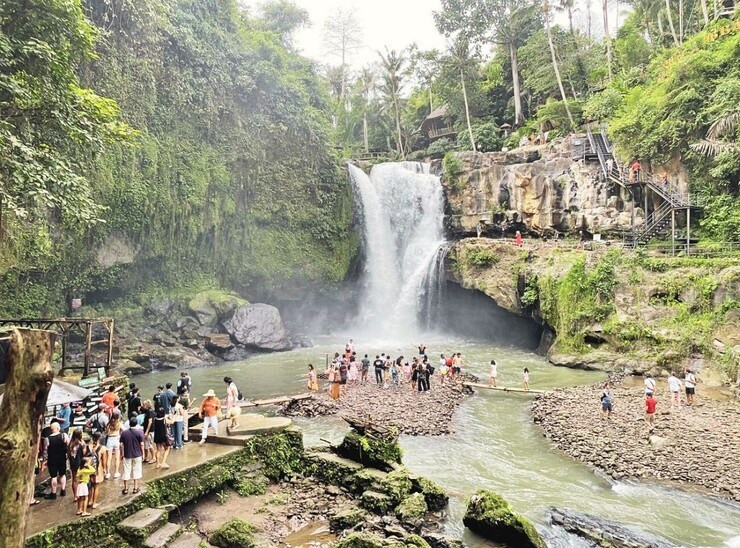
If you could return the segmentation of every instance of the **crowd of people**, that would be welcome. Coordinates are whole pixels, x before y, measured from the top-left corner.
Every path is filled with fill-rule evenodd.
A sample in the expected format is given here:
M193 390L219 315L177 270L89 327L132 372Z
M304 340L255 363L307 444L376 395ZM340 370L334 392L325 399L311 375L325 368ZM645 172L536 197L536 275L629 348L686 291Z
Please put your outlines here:
M681 390L683 385L686 398L685 406L691 406L695 403L696 387L698 380L694 372L690 369L685 369L683 381L672 372L666 381L669 397L670 411L681 409ZM645 399L644 403L645 415L645 421L651 431L655 424L655 416L658 402L656 396L657 382L649 373L645 375L644 382ZM614 409L613 397L610 382L605 382L600 398L601 406L601 418L609 419Z
M171 450L180 450L189 442L188 419L190 415L192 379L184 370L175 385L168 383L159 386L151 399L142 399L139 388L132 382L122 403L114 385L109 386L103 395L96 411L86 422L84 428L75 428L71 426L74 417L83 414L81 403L72 409L69 403L63 404L48 426L43 429L37 461L36 475L47 469L50 479L44 498L52 500L67 496L68 474L71 482L73 500L77 505L77 514L86 518L99 504L100 485L106 481L121 481L121 495L140 492L144 464L155 465L155 469L169 469L167 461ZM222 418L222 403L213 390L208 390L197 410L204 422L200 444L206 443L209 427L218 435L218 420ZM225 402L226 414L234 427L240 411L237 401L243 398L232 378L225 376L226 392ZM33 496L30 501L31 506L41 503Z

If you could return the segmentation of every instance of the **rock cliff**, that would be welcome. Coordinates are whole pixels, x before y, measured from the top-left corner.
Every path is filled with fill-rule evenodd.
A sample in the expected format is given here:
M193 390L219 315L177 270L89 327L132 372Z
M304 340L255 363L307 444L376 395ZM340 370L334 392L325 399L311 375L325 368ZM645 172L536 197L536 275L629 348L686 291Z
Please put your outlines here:
M632 199L626 190L605 180L599 169L598 163L575 159L576 149L583 137L573 136L544 145L523 147L507 152L478 153L472 152L452 153L438 169L444 172L443 179L450 212L450 229L457 234L472 234L480 220L486 221L486 235L518 230L536 234L573 233L584 230L594 233L612 234L630 229L632 221ZM634 212L636 224L641 222L644 216L643 207L636 207Z

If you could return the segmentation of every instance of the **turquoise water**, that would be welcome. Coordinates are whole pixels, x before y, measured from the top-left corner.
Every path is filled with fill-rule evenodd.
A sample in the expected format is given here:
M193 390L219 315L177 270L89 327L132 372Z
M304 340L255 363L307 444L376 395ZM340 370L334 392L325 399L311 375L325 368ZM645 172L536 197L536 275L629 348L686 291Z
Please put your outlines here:
M740 546L740 506L716 498L646 482L611 482L601 477L585 466L552 449L530 417L531 396L479 391L461 404L454 417L455 433L441 437L401 437L405 465L443 485L452 494L447 525L449 534L464 537L466 544L472 546L491 545L464 530L462 523L466 498L478 488L488 488L502 495L520 512L531 518L553 546L575 546L576 540L548 527L547 510L553 506L589 513L633 525L662 536L681 546ZM248 361L190 370L196 396L213 387L219 394L225 392L222 376L231 375L248 398L256 398L305 392L305 374L307 362L322 370L327 356L342 347L345 339L319 338L313 348L253 357ZM490 359L494 357L499 365L499 385L521 386L523 367L530 368L530 388L543 389L593 383L604 379L603 374L554 367L543 358L521 350L461 339L426 339L430 357L453 350L462 352L468 371L487 379ZM296 419L304 431L304 441L307 446L340 441L347 426L341 419L325 417L316 419ZM357 341L358 353L400 352L409 357L416 353L410 342ZM157 384L176 380L177 373L168 371L136 377L135 381L149 398Z

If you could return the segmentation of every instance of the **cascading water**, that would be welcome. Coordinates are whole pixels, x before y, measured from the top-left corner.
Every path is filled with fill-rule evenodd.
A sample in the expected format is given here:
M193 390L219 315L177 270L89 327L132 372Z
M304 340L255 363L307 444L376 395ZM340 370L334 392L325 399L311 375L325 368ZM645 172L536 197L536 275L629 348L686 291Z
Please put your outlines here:
M429 283L439 284L439 250L446 247L443 227L444 203L442 186L438 177L429 173L429 164L402 162L375 165L369 176L356 166L349 165L350 172L361 206L366 261L363 279L363 297L360 304L361 329L372 334L401 336L413 334L419 327L428 325L427 317L433 314L428 300L433 295L438 303L437 288L430 288Z

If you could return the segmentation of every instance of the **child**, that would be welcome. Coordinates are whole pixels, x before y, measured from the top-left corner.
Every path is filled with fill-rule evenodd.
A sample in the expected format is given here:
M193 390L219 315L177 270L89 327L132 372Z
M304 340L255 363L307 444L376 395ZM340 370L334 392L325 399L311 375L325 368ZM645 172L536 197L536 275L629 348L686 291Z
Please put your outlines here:
M391 366L391 375L393 384L396 388L400 386L399 379L399 373L397 363L394 361Z
M77 510L76 514L86 518L91 515L87 510L89 490L88 489L88 483L92 475L96 473L96 469L92 466L90 457L84 457L80 467L77 472L76 476L78 484L76 492L77 500Z
M646 410L645 419L651 430L652 431L654 427L654 422L657 403L653 395L654 394L649 394L645 401L645 406Z
M229 424L228 429L237 429L239 426L239 417L241 414L241 406L236 406L231 408L228 412L227 418L229 419Z
M524 367L523 377L524 389L529 391L529 372L528 368Z
M497 365L495 361L496 360L491 360L490 365L490 371L489 386L492 387L496 387L497 371ZM525 382L526 383L528 383L528 377Z

